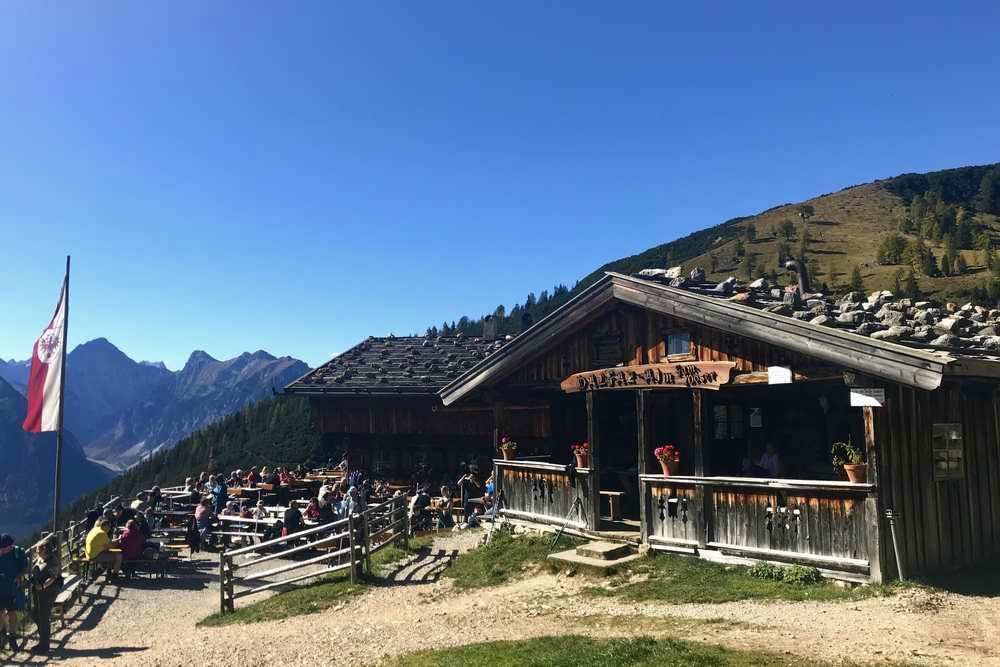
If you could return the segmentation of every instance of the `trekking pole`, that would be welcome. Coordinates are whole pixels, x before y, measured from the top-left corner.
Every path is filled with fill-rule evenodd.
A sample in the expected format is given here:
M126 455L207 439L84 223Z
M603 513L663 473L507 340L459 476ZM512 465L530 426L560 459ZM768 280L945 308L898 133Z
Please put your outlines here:
M578 495L569 511L564 519L562 524L556 534L555 538L549 547L548 551L551 552L565 531L566 524L574 511L579 511L585 524L586 522L586 516L584 512L583 504L581 499Z

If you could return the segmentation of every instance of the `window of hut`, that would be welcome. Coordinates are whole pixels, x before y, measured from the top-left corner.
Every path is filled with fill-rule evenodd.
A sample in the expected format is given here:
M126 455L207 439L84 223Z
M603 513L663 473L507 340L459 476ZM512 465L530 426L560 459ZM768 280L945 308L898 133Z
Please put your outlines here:
M715 405L713 409L714 434L715 440L742 439L744 434L744 416L742 407L738 405Z
M690 332L686 330L673 330L666 333L664 337L666 352L668 359L681 358L690 358L692 355L692 350Z

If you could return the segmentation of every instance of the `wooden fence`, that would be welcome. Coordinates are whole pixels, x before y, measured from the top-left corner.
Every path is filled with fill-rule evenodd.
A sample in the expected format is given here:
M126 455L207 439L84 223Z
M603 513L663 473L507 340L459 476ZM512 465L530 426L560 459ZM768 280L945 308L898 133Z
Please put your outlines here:
M223 552L220 556L220 610L225 613L235 611L234 600L337 571L348 570L352 583L362 570L370 572L370 555L408 535L408 520L405 496L399 496L346 518L257 544ZM320 554L277 566L262 572L253 572L248 569L267 562L288 558L316 551ZM295 572L308 567L308 572L299 572L290 577L273 581L273 577ZM237 582L246 586L241 591L234 590ZM316 570L313 566L327 564L326 569ZM238 557L256 556L241 562ZM271 552L257 556L264 549Z
M877 564L878 524L873 485L840 482L642 475L640 479L643 494L646 540L654 547L698 549L711 549L746 557L809 564L836 571L870 575L873 561Z
M497 487L503 494L503 514L515 518L580 529L595 529L597 519L593 510L593 476L591 470L581 467L570 473L565 465L523 460L495 460Z

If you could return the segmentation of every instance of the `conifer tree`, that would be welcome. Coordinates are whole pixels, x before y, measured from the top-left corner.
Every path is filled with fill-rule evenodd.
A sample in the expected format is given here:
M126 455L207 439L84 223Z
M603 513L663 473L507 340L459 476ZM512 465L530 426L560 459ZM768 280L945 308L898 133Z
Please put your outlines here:
M865 288L860 269L856 264L852 270L850 282L850 290L864 294Z

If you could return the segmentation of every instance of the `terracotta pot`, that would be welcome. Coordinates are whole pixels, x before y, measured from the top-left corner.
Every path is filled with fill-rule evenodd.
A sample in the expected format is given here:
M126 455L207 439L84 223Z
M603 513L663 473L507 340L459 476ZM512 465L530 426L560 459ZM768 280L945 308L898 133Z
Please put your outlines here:
M867 468L866 464L844 464L843 468L847 474L849 481L853 483L865 483L867 476Z
M503 460L514 460L514 451L506 448L501 448L500 450Z
M679 469L679 461L675 461L658 459L661 466L662 472L663 475L668 476L676 475Z
M587 468L589 463L589 454L581 454L577 453L579 454L575 454L578 468Z

